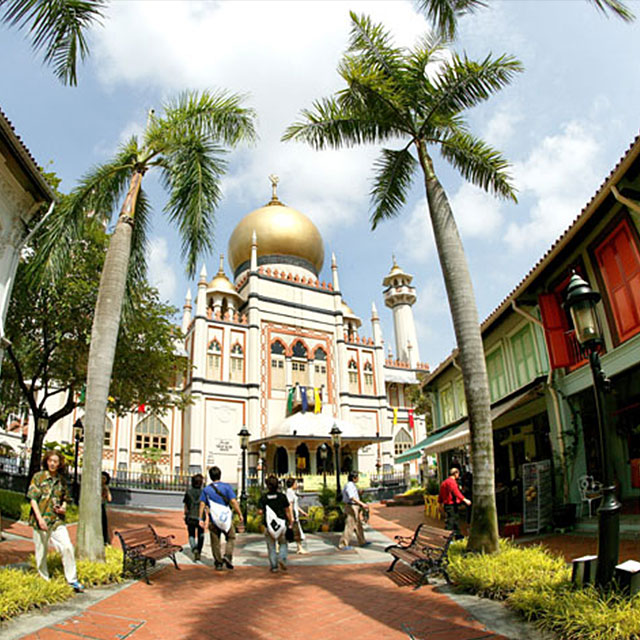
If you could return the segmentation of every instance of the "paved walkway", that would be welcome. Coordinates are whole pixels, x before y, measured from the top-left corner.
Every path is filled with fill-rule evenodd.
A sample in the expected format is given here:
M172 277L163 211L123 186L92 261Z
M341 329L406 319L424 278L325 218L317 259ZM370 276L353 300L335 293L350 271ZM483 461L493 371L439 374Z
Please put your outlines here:
M272 575L268 570L264 540L257 534L239 536L234 571L217 572L213 570L207 543L203 563L193 564L187 554L181 554L179 571L165 564L153 574L151 586L139 581L104 589L94 589L51 611L26 614L0 628L0 634L6 640L126 640L157 640L244 639L295 640L408 639L410 635L419 640L477 640L538 637L530 627L516 624L510 619L500 621L506 610L500 605L492 602L493 612L480 618L491 620L491 630L437 586L428 585L418 590L398 586L384 573L389 560L383 549L397 534L408 535L410 531L393 510L375 505L367 533L372 546L348 552L338 552L335 548L337 533L308 536L309 555L299 556L291 553L289 571ZM179 543L186 543L186 535L179 512L148 512L115 511L111 513L113 526L135 526L151 519L162 533L175 532Z

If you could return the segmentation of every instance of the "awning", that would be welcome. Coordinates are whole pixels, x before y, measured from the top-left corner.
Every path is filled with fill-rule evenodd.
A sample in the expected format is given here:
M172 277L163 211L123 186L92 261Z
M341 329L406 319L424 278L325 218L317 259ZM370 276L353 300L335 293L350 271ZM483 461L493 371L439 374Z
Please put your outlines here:
M384 381L390 383L415 384L419 382L418 378L415 372L410 370L401 370L384 368Z
M423 453L429 454L433 454L442 452L457 448L470 443L469 422L467 418L465 421L455 427L443 437L429 444L423 449ZM516 394L498 403L491 407L491 418L492 422L510 410L531 400L540 396L541 390L540 384Z
M393 460L397 464L408 462L419 458L424 454L433 454L459 447L470 442L469 423L467 418L464 421L451 425L432 434ZM541 393L541 386L537 382L535 387L531 387L495 404L491 409L491 420L493 421L516 406L524 404Z
M397 464L405 463L420 458L422 455L422 451L427 447L445 436L457 427L453 425L430 435L429 436L400 455L394 458L394 463Z

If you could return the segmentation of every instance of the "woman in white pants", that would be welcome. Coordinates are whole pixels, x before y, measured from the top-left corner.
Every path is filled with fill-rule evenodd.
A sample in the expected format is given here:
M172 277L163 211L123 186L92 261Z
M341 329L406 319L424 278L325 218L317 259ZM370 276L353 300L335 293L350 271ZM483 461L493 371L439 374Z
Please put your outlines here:
M31 509L29 521L34 530L33 534L35 549L36 566L40 574L45 580L49 580L47 561L47 549L50 542L61 554L65 577L70 586L77 592L84 591L84 586L78 582L74 550L64 520L66 511L67 487L65 475L64 459L58 451L47 451L42 462L42 470L33 476L27 494L30 501Z

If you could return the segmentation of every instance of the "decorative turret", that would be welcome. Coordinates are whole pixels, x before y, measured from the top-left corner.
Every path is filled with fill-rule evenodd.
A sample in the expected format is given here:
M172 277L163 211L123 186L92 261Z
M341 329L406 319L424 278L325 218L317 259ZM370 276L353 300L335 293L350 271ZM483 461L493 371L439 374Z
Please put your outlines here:
M413 276L404 272L398 265L394 255L392 268L389 273L383 280L383 285L385 289L383 293L386 306L393 310L394 328L396 347L396 355L398 359L409 363L411 367L415 368L419 360L419 352L412 307L417 298L415 287L411 286Z
M191 322L192 314L192 296L190 288L187 292L183 308L182 331L183 334L186 334L188 328Z
M205 265L203 265L198 283L198 290L196 304L196 315L204 317L206 315L207 299L206 301L207 279L207 273Z
M332 253L331 262L332 275L332 279L333 287L334 291L340 291L338 272L337 263L336 258L334 253Z
M219 270L207 287L207 306L213 310L213 314L219 313L221 318L224 319L227 312L231 314L238 309L241 299L234 286L225 274L224 267L224 255L221 253L220 258Z
M372 302L372 313L371 317L372 329L374 344L377 346L381 346L383 343L382 332L380 320L375 303Z

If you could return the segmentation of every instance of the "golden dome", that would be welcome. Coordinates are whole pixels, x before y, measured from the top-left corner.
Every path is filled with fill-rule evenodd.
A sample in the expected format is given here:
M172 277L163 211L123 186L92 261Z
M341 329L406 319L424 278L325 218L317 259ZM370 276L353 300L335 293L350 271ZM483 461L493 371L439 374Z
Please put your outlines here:
M268 204L246 215L237 225L230 238L228 248L228 257L231 267L234 272L243 264L250 261L251 255L252 234L255 230L257 238L257 251L259 259L264 256L292 256L306 261L317 276L321 270L324 259L324 248L322 238L317 228L309 218L300 212L283 204L275 196Z
M396 261L395 256L393 256L393 264L391 269L389 273L383 280L383 286L389 286L395 277L401 276L405 280L407 284L411 282L414 277L404 272L401 267L399 267Z
M235 296L239 296L234 286L225 274L223 264L223 257L221 254L220 259L220 265L219 270L207 287L207 292L217 292L235 295Z
M342 300L341 305L341 309L344 317L353 321L359 328L362 323L360 318L358 317L344 300Z

